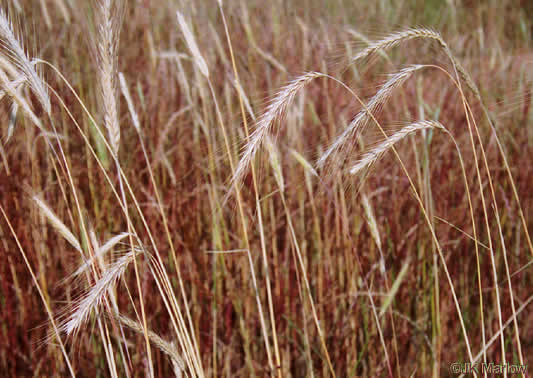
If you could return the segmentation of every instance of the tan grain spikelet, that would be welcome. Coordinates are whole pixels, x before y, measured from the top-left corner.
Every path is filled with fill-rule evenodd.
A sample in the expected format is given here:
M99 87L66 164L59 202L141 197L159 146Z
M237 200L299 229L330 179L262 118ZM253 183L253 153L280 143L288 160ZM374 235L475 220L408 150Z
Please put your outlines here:
M123 232L111 238L103 245L98 247L95 252L94 256L90 258L81 265L70 277L74 277L78 276L86 271L94 264L96 260L103 258L105 254L115 247L121 240L130 235L129 233Z
M115 284L123 275L129 265L140 251L136 248L120 258L103 272L102 276L76 304L73 311L67 316L67 320L61 324L60 329L68 335L72 335L78 331L82 324L86 322L92 312L98 309L105 299L108 290L113 288Z
M405 41L417 38L436 40L442 48L447 49L447 46L440 34L429 29L421 28L413 28L391 34L383 39L372 43L352 58L352 62L356 62L364 59L377 52L389 49Z
M7 94L20 106L33 123L37 127L42 131L45 131L43 127L42 123L32 110L27 102L18 92L13 86L9 79L5 73L1 68L0 70L0 84L4 89Z
M151 343L153 344L163 352L169 356L173 365L176 377L181 377L182 373L185 369L185 363L176 350L174 344L167 341L162 338L154 332L148 329L148 336ZM139 334L143 334L144 331L142 325L138 322L125 316L121 314L115 314L115 316L121 323Z
M102 104L104 109L104 124L109 136L109 142L114 154L117 156L120 144L120 129L118 115L117 86L116 84L117 76L118 55L117 54L122 16L122 1L100 0L97 7L98 17L98 38L97 42L99 78Z
M385 263L383 254L382 249L382 244L380 236L376 218L368 197L368 196L363 193L361 197L366 220L372 237L377 245L380 255L379 268L381 273L384 274L385 272Z
M363 156L350 170L350 174L357 174L362 171L369 168L372 165L384 154L394 146L398 142L413 133L425 129L432 129L434 128L445 129L439 122L422 120L404 127L400 130L389 137L384 141L365 154Z
M120 72L119 75L119 80L121 91L123 95L126 100L127 104L132 120L132 122L135 128L139 133L141 132L139 119L138 116L137 112L135 110L131 96L124 76L122 72Z
M269 136L267 136L266 140L266 144L267 150L269 154L269 160L272 168L274 172L274 176L278 186L281 191L285 190L284 189L284 181L282 169L280 160L279 151Z
M296 160L300 163L305 170L305 171L309 172L316 177L319 177L318 174L312 165L299 153L295 150L291 149L291 153Z
M9 60L11 60L18 69L24 75L27 82L35 95L48 115L51 111L51 106L50 99L48 94L47 87L42 78L37 72L34 64L27 55L23 46L22 39L17 37L14 26L3 9L0 9L0 44L6 52L3 52Z
M451 52L450 48L438 32L425 28L412 28L406 30L394 33L380 40L370 44L364 49L353 57L351 60L354 63L367 58L375 53L382 53L386 50L391 48L405 41L416 39L428 39L436 41L451 61L458 74L465 82L467 86L479 100L481 97L478 89L471 77Z
M208 67L196 43L195 39L184 18L182 14L178 10L176 13L178 22L183 33L188 47L192 55L194 60L200 71L206 78L209 77L209 72Z
M366 217L370 230L372 236L379 250L381 251L382 245L380 237L376 219L369 199L367 195L362 194L362 202Z
M256 121L255 129L250 135L244 148L244 152L232 178L232 184L240 184L248 168L259 148L265 141L267 136L271 133L274 123L282 117L298 92L314 79L327 76L319 72L308 72L298 77L282 88L269 104L264 114Z
M250 115L250 116L254 122L256 118L256 117L249 100L244 90L241 85L237 80L233 80L232 83L236 89L243 101L246 109Z
M396 88L400 86L415 72L425 67L424 65L411 65L391 75L387 81L381 87L368 103L354 118L349 125L320 158L317 163L319 167L323 167L328 159L335 153L340 151L344 151L344 156L352 155L353 143L349 143L349 140L360 135L364 130L371 119L377 114Z
M68 228L54 213L37 195L32 198L39 208L41 212L55 229L75 248L80 252L82 252L81 244L71 231Z

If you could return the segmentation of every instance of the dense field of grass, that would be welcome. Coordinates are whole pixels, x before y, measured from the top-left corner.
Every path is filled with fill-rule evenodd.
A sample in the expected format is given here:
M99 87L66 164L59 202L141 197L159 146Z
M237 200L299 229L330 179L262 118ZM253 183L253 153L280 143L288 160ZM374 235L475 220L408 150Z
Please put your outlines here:
M454 363L532 364L533 360L533 218L533 112L531 106L533 47L532 2L515 0L483 1L334 1L46 0L10 0L1 3L0 32L1 145L0 150L0 367L3 376L319 376L458 376L449 368Z

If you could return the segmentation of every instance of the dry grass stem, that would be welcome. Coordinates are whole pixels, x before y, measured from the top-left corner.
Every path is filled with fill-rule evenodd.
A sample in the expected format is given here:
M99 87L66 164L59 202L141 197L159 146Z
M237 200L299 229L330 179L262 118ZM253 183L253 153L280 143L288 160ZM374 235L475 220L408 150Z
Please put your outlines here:
M6 257L0 268L0 370L7 376L63 376L70 375L214 377L239 376L446 376L451 361L528 365L528 308L533 302L527 279L533 251L527 215L533 212L528 177L533 147L530 60L533 50L533 25L525 5L503 0L497 9L457 2L389 2L355 2L302 7L295 2L271 1L266 9L259 1L177 1L71 0L11 0L0 12L0 118L4 125L0 147L0 254ZM375 41L358 30L386 31L395 25L427 25L385 34Z

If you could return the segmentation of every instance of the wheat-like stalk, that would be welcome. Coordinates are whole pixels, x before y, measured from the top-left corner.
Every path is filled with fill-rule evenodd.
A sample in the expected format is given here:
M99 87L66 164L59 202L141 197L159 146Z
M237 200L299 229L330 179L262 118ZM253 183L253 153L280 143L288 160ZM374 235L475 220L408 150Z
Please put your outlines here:
M132 120L133 125L139 134L141 132L140 123L138 115L134 107L130 92L128 87L124 76L121 71L119 74L119 80L121 91L126 101Z
M209 77L209 72L208 67L200 51L193 35L189 27L182 14L178 10L176 13L178 22L183 33L188 47L193 57L195 63L198 67L201 73L207 78Z
M429 29L423 28L413 28L398 32L393 33L380 40L370 44L364 49L354 56L351 60L354 63L367 58L377 52L389 49L405 41L417 38L424 39L431 39L437 41L441 47L447 49L447 45L439 33Z
M116 282L121 278L129 265L140 251L139 249L135 249L120 258L103 272L102 276L88 291L82 299L78 301L70 315L67 316L67 320L60 325L60 330L68 335L72 335L78 331L81 325L85 323L92 311L97 310L105 299L107 291L114 287Z
M152 344L153 344L163 352L169 356L173 365L175 374L177 377L181 377L184 370L185 372L185 363L182 358L178 353L173 343L167 341L162 338L154 332L148 329L148 337ZM139 334L143 334L144 332L142 325L138 322L132 319L121 314L116 313L115 316L121 323Z
M290 152L291 154L296 160L304 169L305 171L310 173L314 176L318 178L319 176L315 169L310 162L305 159L302 155L295 150L291 149Z
M43 131L44 129L41 121L35 114L26 100L18 93L17 89L13 86L8 77L4 71L0 69L0 85L4 88L7 93L23 110L36 127Z
M81 245L77 238L69 229L55 214L47 205L43 200L36 195L32 198L39 208L42 214L47 218L50 223L70 244L77 250L82 253Z
M18 92L20 87L26 82L26 78L24 74L20 75L14 67L8 62L0 58L0 66L11 72L9 72L17 78L11 81L11 88L13 92ZM11 105L8 127L5 140L5 144L9 141L13 134L15 126L17 113L20 106L15 99ZM5 97L3 96L9 95L8 92L0 89L0 101Z
M11 86L14 90L18 91L21 86L26 82L26 77L22 75L17 78L11 81ZM8 96L8 92L0 89L0 102L7 94Z
M355 116L348 126L343 132L331 145L317 162L318 167L323 167L330 156L342 150L345 145L348 149L343 156L349 156L353 148L353 144L347 144L347 141L359 136L365 129L369 120L376 116L384 104L390 97L395 89L402 85L415 71L425 67L424 65L411 65L395 73L390 75L389 79L385 82L364 108Z
M369 197L363 193L361 197L361 200L365 214L365 216L371 235L375 242L377 247L380 254L379 268L381 274L385 274L385 261L382 248L382 243L378 227L378 223L371 205Z
M114 154L117 156L120 144L120 128L118 116L117 85L116 81L118 61L117 54L120 32L122 1L99 0L97 8L99 25L98 26L98 37L97 45L98 59L99 81L102 103L104 110L104 124L108 134L111 148Z
M308 72L298 77L282 88L269 104L264 114L257 121L254 131L250 134L240 161L236 168L235 172L232 179L232 184L239 184L243 178L249 165L252 161L261 144L264 143L266 136L271 133L275 121L282 118L297 93L314 79L327 76L319 72Z
M48 115L51 111L51 104L46 85L41 76L36 70L34 64L25 52L21 38L17 38L13 24L3 9L0 9L0 45L5 49L3 53L8 59L12 61L17 68L24 76L30 87Z
M403 84L411 75L415 71L425 66L423 65L411 65L392 75L389 79L380 89L364 109L360 111L350 124L319 159L316 164L320 167L323 167L332 154L339 151L350 137L360 135L371 116L375 114L389 97L394 89ZM356 63L378 52L383 52L405 41L417 38L435 40L444 51L452 63L459 76L464 80L468 88L474 93L477 98L481 98L479 92L470 76L454 56L446 43L439 33L426 28L418 28L416 29L409 29L391 34L385 38L370 44L351 59L351 63ZM353 144L349 144L348 150L344 152L343 156L349 156L353 151Z
M461 78L471 92L472 91L476 98L481 104L483 110L488 119L490 126L503 159L505 167L509 177L515 198L519 206L520 216L523 224L526 224L520 204L520 200L515 189L514 181L508 165L505 153L498 137L491 118L486 108L483 103L480 93L476 85L468 73L451 52L451 51L439 34L425 29L412 29L404 32L397 33L377 42L361 52L353 59L354 61L362 59L377 51L391 47L404 40L410 39L418 37L435 39L443 49L445 53L452 63L457 79L458 88L461 94L469 126L470 138L474 154L475 166L478 167L478 161L471 125L468 119L469 108L460 85ZM495 209L496 219L499 223L499 217L490 172L486 158L483 145L479 135L479 131L474 121L473 123L481 149L482 157L489 180L488 180ZM496 295L500 327L502 327L502 322L498 290L496 286ZM522 357L518 332L518 327L515 327L520 361L522 361ZM482 200L487 228L489 228L487 212L482 193ZM505 353L504 340L502 335L501 340L501 347L503 360L505 363ZM527 230L527 226L524 226L528 243L531 251L531 242ZM493 260L491 240L489 237L489 245L491 253L491 257ZM481 185L480 172L478 168L477 173L481 189ZM494 263L493 266L494 278L496 282L496 271ZM505 253L505 245L502 238L502 246ZM514 310L513 297L511 292L511 301Z
M354 56L351 60L352 64L366 59L370 56L378 52L384 52L384 51L394 47L403 42L414 39L428 39L436 41L443 50L452 63L460 78L464 80L467 86L474 94L479 101L481 98L478 88L469 74L451 52L447 44L438 32L425 28L413 28L391 34L384 38L375 42L371 43L364 49Z
M126 232L123 232L111 238L103 245L98 247L95 252L93 256L86 260L70 277L76 277L88 270L95 262L100 259L116 245L122 240L130 234Z
M437 128L440 129L445 129L438 121L423 120L407 125L389 137L384 141L362 156L362 158L350 169L350 173L355 175L368 168L372 165L398 142L413 133L421 130Z
M280 155L279 151L277 147L270 136L267 136L266 141L266 145L269 157L270 164L273 170L274 176L278 186L281 191L283 191L285 186L284 181L281 163Z

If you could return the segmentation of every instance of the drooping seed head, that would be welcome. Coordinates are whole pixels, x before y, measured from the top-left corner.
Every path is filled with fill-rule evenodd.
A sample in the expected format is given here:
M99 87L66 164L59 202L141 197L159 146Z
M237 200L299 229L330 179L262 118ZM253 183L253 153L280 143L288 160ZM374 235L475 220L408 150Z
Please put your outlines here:
M209 77L209 72L208 67L197 45L194 37L189 27L182 14L178 10L176 13L178 22L183 33L185 38L186 43L193 57L194 61L198 67L201 73L207 78Z

